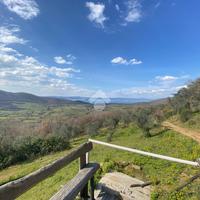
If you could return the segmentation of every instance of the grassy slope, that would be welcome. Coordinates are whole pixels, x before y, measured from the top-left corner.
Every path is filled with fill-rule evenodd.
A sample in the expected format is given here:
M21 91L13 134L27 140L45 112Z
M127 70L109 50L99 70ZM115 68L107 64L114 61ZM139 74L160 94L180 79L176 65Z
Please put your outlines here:
M184 122L181 122L178 115L175 115L168 120L175 124L186 128L192 129L192 130L200 132L200 113L193 113L191 117L188 121L183 123Z
M159 199L178 199L168 191L173 191L177 186L190 176L198 172L198 169L188 166L142 156L97 145L95 145L90 157L90 160L99 162L104 165L102 167L104 173L111 168L116 169L115 162L125 161L140 165L143 167L143 172L147 180L151 180L155 182L159 179L161 181L159 185L155 186L152 198L156 198L160 193ZM144 138L140 130L136 127L132 125L127 128L119 128L115 131L112 142L118 144L130 147L176 157L184 159L193 160L199 157L200 153L200 146L194 141L172 131L167 131L162 134L149 138ZM78 170L78 161L75 161L70 165L57 172L54 176L50 177L36 186L19 198L19 199L36 200L45 200L52 196L60 187L62 185L75 175ZM32 162L14 166L0 172L0 177L1 183L27 174L41 167L67 153L66 151L43 157ZM191 185L192 187L186 188L183 192L178 194L179 199L198 199L198 188L196 188L199 182L197 181ZM104 141L106 141L106 134L102 134L94 138ZM134 172L127 169L122 171L130 175L134 176ZM84 138L77 140L75 145L78 145L86 140ZM189 191L195 194L187 195Z

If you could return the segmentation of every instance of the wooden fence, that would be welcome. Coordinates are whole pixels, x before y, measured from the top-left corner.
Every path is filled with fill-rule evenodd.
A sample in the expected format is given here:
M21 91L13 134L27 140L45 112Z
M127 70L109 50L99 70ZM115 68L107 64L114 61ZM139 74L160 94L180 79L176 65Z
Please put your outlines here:
M99 169L99 164L95 163L88 163L87 157L87 153L92 150L93 146L91 141L82 145L78 148L70 153L70 154L65 156L42 168L24 177L14 181L5 184L0 187L0 200L12 200L18 197L31 188L43 180L50 176L76 159L80 158L80 169L77 175L70 181L66 185L62 187L63 188L50 199L52 200L73 200L80 192L80 197L85 200L88 199L88 182L90 181L91 190L90 198L93 200L94 198L94 176L95 172Z
M162 159L190 165L198 167L200 166L199 160L195 162L166 156L152 153L130 148L112 144L103 142L96 140L89 139L89 142L82 145L78 148L74 150L69 154L38 170L24 177L14 181L5 184L0 187L0 200L12 200L18 197L31 188L40 182L53 174L73 161L79 158L80 160L80 169L76 176L65 185L50 199L53 200L73 200L80 192L80 197L84 200L88 200L89 197L88 192L88 184L90 181L90 199L94 200L94 175L99 168L100 167L98 163L88 163L88 159L87 155L93 148L92 142L94 143L114 148L144 155Z

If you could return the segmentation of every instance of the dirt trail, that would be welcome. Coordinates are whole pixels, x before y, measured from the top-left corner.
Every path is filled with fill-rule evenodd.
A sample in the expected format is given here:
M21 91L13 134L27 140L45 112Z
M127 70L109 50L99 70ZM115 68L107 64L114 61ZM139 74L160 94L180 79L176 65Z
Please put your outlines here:
M173 130L187 136L192 138L198 142L200 143L200 132L198 132L191 130L187 128L181 127L177 125L174 125L173 123L166 121L163 123L163 126Z

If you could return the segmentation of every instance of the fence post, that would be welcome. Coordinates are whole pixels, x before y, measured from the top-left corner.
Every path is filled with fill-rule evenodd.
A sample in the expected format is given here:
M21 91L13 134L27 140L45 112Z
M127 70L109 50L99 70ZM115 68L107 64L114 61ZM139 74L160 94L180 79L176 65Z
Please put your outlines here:
M95 200L94 195L94 186L95 188L94 180L94 176L93 176L90 181L90 191L91 189L90 194L90 200Z
M81 200L88 200L88 185L87 183L80 193L80 196ZM86 166L87 162L86 154L83 154L80 158L80 169L82 169Z

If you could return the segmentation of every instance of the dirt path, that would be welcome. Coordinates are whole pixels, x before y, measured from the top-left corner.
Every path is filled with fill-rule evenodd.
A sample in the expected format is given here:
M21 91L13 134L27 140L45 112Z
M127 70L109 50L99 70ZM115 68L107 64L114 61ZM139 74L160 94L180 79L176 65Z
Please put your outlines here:
M173 130L187 136L192 138L198 142L200 143L200 132L197 132L183 127L177 126L179 125L174 125L173 123L166 121L163 123L163 126Z

